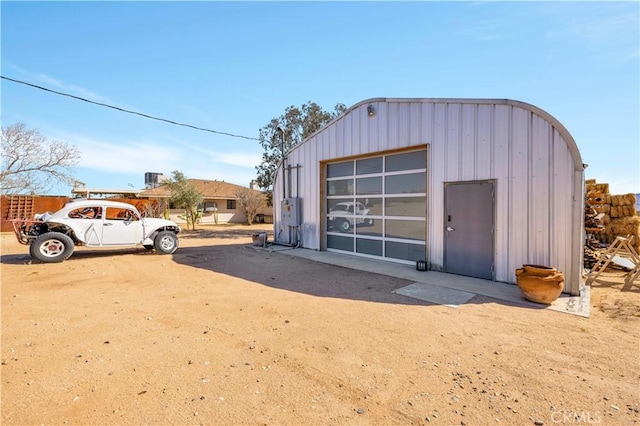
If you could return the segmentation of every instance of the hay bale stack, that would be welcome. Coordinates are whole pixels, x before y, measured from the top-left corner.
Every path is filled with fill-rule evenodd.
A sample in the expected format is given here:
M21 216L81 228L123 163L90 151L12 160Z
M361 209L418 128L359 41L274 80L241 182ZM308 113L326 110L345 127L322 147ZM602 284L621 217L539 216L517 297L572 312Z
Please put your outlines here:
M628 205L635 206L636 202L636 198L635 194L631 193L627 194L621 195L614 195L610 197L611 201L610 204L613 206L626 206Z
M608 183L597 183L595 179L586 180L585 207L585 230L591 234L591 238L606 244L611 244L617 236L631 237L631 243L636 250L640 250L640 219L635 210L636 198L635 194L610 195ZM593 212L604 215L599 218L599 223L602 227L595 227L593 223ZM597 233L596 229L603 229Z
M609 204L593 204L589 206L598 213L604 213L610 215L612 210L612 206Z
M632 193L628 193L630 194L616 195L611 196L611 207L610 214L612 218L622 218L635 216L636 214L635 206L636 202L636 196Z
M596 191L600 192L604 194L610 194L609 189L609 184L607 183L595 183L595 179L594 181L593 179L594 183L586 185L586 192Z
M611 221L606 227L606 234L609 242L613 242L617 236L628 237L632 238L630 242L636 252L640 252L640 216L636 215L613 219Z
M614 234L617 236L624 236L629 235L640 236L640 216L631 216L618 219L612 219L609 225L612 234Z
M612 206L609 213L612 218L621 218L630 217L634 216L636 212L635 209L635 205L624 205L620 206Z

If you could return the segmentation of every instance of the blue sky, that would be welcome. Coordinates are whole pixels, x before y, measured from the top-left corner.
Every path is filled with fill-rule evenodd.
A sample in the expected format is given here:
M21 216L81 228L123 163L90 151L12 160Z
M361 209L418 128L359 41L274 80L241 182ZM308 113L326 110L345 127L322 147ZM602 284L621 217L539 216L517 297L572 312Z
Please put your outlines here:
M349 106L371 97L452 98L510 98L541 107L562 122L575 139L587 168L586 177L610 183L612 193L640 192L640 39L639 2L112 2L0 2L2 75L95 101L212 130L257 138L259 129L290 106L313 101L329 111L337 102ZM247 186L263 153L257 141L204 132L139 117L1 80L1 118L3 127L20 121L46 136L78 146L83 156L74 174L90 188L143 188L145 172L182 171L187 177L222 180ZM70 186L55 186L50 193L68 195Z

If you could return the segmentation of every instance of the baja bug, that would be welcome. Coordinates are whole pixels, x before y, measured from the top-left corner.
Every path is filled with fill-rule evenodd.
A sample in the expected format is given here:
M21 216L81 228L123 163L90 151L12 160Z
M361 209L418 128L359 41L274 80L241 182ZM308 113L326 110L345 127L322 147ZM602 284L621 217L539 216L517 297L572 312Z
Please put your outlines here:
M165 219L143 217L132 204L103 200L82 200L68 202L63 208L54 213L36 214L32 220L22 219L12 219L14 231L19 242L28 246L31 257L42 262L62 262L71 256L76 245L99 248L130 247L141 246L149 250L155 249L159 254L172 254L177 250L179 243L177 235L181 228L173 222Z

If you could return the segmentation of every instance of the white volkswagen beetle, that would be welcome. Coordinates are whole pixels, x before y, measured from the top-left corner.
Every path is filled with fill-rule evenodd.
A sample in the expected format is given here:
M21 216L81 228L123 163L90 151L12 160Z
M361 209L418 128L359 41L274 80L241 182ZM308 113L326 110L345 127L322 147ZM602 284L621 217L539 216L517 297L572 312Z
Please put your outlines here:
M329 228L332 229L336 228L341 232L348 232L354 226L361 226L359 225L372 226L374 223L374 219L365 216L370 214L370 209L360 202L340 202L331 207L329 214Z
M177 250L179 243L177 235L182 229L172 221L156 218L143 217L133 205L127 203L104 200L77 200L68 202L63 208L54 213L36 214L33 220L16 219L12 220L15 233L20 243L28 245L31 257L43 262L61 262L71 257L75 245L99 248L128 247L141 246L149 250L154 249L161 254L172 254Z

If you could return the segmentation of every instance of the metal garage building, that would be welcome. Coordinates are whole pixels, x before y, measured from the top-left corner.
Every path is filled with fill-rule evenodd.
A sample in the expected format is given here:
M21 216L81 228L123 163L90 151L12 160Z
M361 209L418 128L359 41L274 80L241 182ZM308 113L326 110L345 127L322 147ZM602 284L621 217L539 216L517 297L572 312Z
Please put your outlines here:
M582 263L584 166L574 140L564 126L548 113L532 105L512 100L458 99L398 99L376 98L360 102L290 151L278 171L274 187L274 229L276 242L317 250L326 250L414 265L419 260L425 260L428 269L510 283L516 283L515 270L525 263L552 266L565 273L565 293L579 294Z

